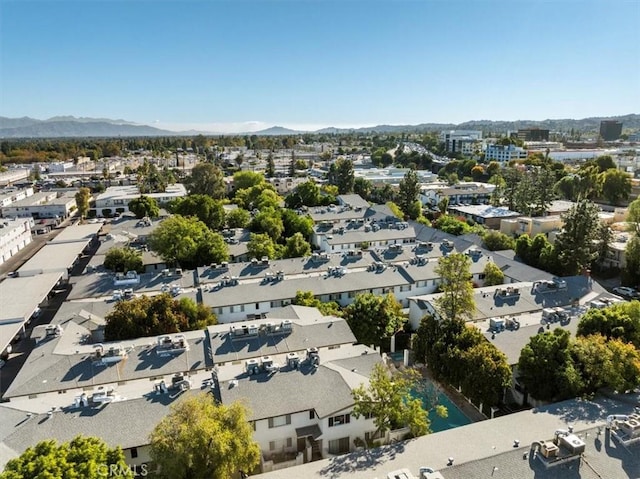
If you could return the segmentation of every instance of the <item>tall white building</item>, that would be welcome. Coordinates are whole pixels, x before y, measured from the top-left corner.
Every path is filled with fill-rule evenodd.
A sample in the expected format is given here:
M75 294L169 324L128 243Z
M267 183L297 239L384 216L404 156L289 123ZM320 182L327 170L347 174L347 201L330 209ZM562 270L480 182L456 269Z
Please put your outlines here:
M513 145L503 145L493 144L491 145L487 145L485 152L485 161L495 161L504 165L508 163L512 160L527 159L527 151L520 147Z

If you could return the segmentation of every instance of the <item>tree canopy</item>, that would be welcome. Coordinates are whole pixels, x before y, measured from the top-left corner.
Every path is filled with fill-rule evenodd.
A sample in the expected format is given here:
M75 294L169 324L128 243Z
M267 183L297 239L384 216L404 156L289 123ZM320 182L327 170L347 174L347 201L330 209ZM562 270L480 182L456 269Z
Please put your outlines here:
M201 221L193 217L184 217L180 215L175 215L163 221L149 236L148 243L151 249L159 253L167 263L176 263L185 268L192 268L228 260L229 255L227 245L221 235L212 231Z
M153 297L141 296L125 301L120 301L115 307L105 318L105 341L114 341L161 335L200 329L217 323L216 317L211 310L202 304L197 304L189 298L183 298L175 301L167 292Z
M600 334L608 338L619 339L625 342L632 343L640 350L640 302L636 301L631 301L613 305L603 309L590 309L583 315L578 324L577 334L581 336L587 336L595 334Z
M127 466L122 450L118 447L110 449L101 438L78 436L71 441L58 444L55 440L45 440L28 449L17 458L8 461L4 468L4 472L0 473L0 479L42 479L46 478L67 479L102 479L106 477L122 479L129 479L134 477L133 470Z
M435 273L441 278L440 283L440 290L443 294L436 299L436 305L439 315L444 319L462 319L471 318L475 310L475 303L473 297L473 286L471 280L472 276L470 270L471 260L467 255L460 253L452 253L447 256L439 258L438 263L435 269Z
M137 218L149 217L152 218L159 216L160 209L157 202L154 198L148 196L142 195L141 196L132 200L128 203L128 207L130 211L134 213Z
M581 200L572 207L562 216L564 225L555 242L555 248L566 275L574 275L580 273L584 268L588 268L597 257L597 237L600 223L598 215L599 209L595 204L587 200Z
M352 414L357 418L361 416L372 416L377 429L374 437L387 431L408 426L413 437L417 437L429 433L429 421L427 412L422 406L422 400L412 397L411 390L421 378L417 370L409 369L391 375L387 369L380 364L376 364L371 373L368 387L360 386L354 389L352 393L355 402Z
M89 210L91 195L89 188L81 187L75 195L76 204L78 209L78 212L82 218L86 217Z
M415 220L421 215L421 204L419 200L420 188L420 182L417 174L415 170L409 170L399 184L398 199L398 205L406 216Z
M581 335L574 340L570 340L570 332L561 328L557 328L550 332L545 332L532 337L521 353L518 365L520 379L531 395L537 399L551 401L592 394L604 387L623 392L634 388L640 385L640 352L634 345L623 340L598 334ZM589 318L588 324L593 325L593 318Z
M353 192L355 179L353 165L352 161L344 158L339 158L330 166L327 178L330 184L337 186L339 194L347 194Z
M407 319L402 311L402 306L391 293L384 296L368 293L357 295L353 303L344 309L344 316L359 343L380 346L383 340L391 336L402 329Z
M484 282L484 286L491 286L503 284L505 276L502 270L493 262L489 261L484 268L483 273L485 276Z
M151 456L160 467L160 477L174 479L233 479L240 470L249 473L260 463L260 448L253 438L253 431L249 421L249 413L245 406L237 402L229 405L217 404L212 396L202 393L181 400L171 406L171 411L154 429L150 436Z
M496 405L501 401L504 388L508 386L511 380L511 370L505 355L492 344L488 342L480 331L473 326L468 326L460 319L446 319L440 320L429 314L423 318L413 341L413 347L417 360L426 364L436 379L445 381L455 387L461 387L464 394L477 404L481 403L486 407Z
M104 267L114 272L119 272L136 271L140 273L144 272L144 268L141 251L126 246L124 247L113 247L108 250L105 256Z
M328 302L323 302L314 296L312 291L297 291L294 300L293 298L292 304L301 306L314 307L318 309L324 316L335 316L340 317L342 314L340 307L337 303L332 301Z
M623 200L628 199L632 189L631 176L621 170L615 169L609 169L602 173L603 178L602 183L602 194L609 203L613 205L618 205Z
M225 197L226 189L222 171L214 165L210 163L199 163L193 167L191 175L186 178L184 182L190 194L195 194L208 195L215 199L221 199Z
M222 201L213 199L211 196L194 194L182 198L178 198L171 203L169 208L171 212L185 217L190 216L196 217L212 230L219 230L225 225L226 217Z
M486 233L483 237L483 243L486 248L491 251L496 251L514 249L515 245L515 242L513 238L501 232L492 230Z

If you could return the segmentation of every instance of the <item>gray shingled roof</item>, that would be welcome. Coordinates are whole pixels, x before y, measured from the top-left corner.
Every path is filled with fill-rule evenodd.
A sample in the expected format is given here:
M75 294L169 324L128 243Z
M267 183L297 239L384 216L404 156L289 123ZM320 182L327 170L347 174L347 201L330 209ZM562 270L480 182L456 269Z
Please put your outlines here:
M101 437L110 447L119 446L125 449L149 444L148 437L155 426L171 410L167 406L180 399L201 392L198 390L192 390L175 397L169 394L159 395L151 394L143 398L110 403L98 408L94 407L68 408L54 412L50 417L46 414L34 415L26 420L26 413L21 412L22 422L18 427L14 426L4 439L4 444L20 455L27 448L43 440L54 439L61 442L70 440L79 435ZM9 427L15 419L15 413L11 412L10 408L3 405L0 408L0 416L10 415Z
M220 334L210 334L211 350L216 363L248 359L262 356L304 351L307 347L315 347L320 348L335 345L355 343L356 339L345 320L336 318L334 322L322 322L317 324L301 325L293 323L291 334L260 334L259 336L245 339L236 339L228 332Z
M407 280L397 271L392 268L388 268L384 271L379 273L365 271L348 273L340 277L322 275L318 276L296 278L262 284L258 282L248 283L241 283L237 285L224 287L216 290L203 293L203 303L210 307L219 307L243 304L250 302L260 302L293 299L298 291L313 291L315 296L355 291L368 290L372 288L379 288L392 287L407 284Z
M251 419L255 420L269 418L302 411L314 409L320 418L325 417L352 405L353 401L350 388L339 373L321 365L316 369L303 364L300 370L292 370L284 369L272 376L265 373L253 376L245 376L239 380L236 386L230 388L229 382L220 383L220 394L223 403L231 403L237 400L244 400L251 410Z
M199 340L188 339L190 349L182 354L171 356L159 356L155 353L155 338L150 339L154 344L135 348L128 353L128 358L114 364L102 366L93 363L89 354L77 354L63 355L54 353L56 345L62 338L42 342L34 349L5 394L6 398L70 389L89 387L122 381L170 375L175 373L205 369L212 366L212 362L207 353L208 345L203 335Z

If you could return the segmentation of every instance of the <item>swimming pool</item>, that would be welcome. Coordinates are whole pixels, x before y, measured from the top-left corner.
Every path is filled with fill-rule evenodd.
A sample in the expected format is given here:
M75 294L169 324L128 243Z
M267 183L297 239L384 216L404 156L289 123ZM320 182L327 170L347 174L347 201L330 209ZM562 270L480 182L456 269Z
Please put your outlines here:
M472 422L450 399L444 392L440 392L437 396L438 400L438 404L446 407L449 415L445 418L439 417L433 409L429 411L430 428L432 432L438 432L469 424ZM412 396L422 400L423 408L428 409L427 404L428 398L432 397L435 393L434 386L430 381L424 380L419 386L412 390Z

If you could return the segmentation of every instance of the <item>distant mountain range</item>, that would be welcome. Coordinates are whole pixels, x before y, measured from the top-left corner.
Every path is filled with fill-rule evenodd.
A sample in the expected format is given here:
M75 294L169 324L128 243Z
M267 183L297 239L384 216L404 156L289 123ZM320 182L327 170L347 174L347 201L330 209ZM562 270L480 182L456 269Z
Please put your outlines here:
M220 135L219 133L189 130L182 132L164 130L123 120L115 120L100 118L78 118L71 116L59 116L44 120L40 120L27 117L17 118L0 117L0 138L26 138L133 137L171 136ZM237 133L262 136L293 135L306 133L327 134L354 133L389 133L437 131L451 129L460 129L481 130L485 132L501 132L512 131L522 128L538 127L556 131L568 131L572 129L583 132L598 132L600 120L617 120L623 122L623 128L640 129L640 114L630 114L625 116L611 117L597 117L581 119L551 119L540 121L521 120L509 121L474 120L458 124L425 123L416 125L382 125L351 129L329 127L314 131L302 131L289 129L281 126L275 126L255 132Z

